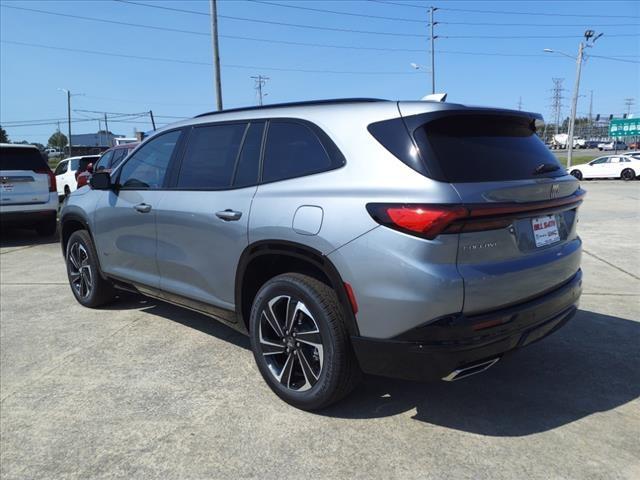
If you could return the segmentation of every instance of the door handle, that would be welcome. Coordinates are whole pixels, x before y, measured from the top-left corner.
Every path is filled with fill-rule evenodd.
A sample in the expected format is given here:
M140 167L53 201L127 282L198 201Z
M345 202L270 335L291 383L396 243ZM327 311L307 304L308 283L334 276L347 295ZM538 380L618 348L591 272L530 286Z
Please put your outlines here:
M152 207L153 206L143 203L142 203L135 206L134 205L134 209L141 213L147 213L151 211Z
M242 212L229 209L225 209L227 210L216 212L216 216L221 219L225 221L236 221L240 219L242 215Z

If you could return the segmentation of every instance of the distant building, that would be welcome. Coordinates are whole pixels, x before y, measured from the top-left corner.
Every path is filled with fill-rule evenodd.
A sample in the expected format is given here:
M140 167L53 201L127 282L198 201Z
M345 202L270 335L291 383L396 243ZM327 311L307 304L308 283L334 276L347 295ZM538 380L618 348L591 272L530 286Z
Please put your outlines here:
M124 135L116 135L109 131L101 130L95 133L79 134L71 134L71 142L74 155L93 154L99 153L107 149L116 144L115 138L124 138Z

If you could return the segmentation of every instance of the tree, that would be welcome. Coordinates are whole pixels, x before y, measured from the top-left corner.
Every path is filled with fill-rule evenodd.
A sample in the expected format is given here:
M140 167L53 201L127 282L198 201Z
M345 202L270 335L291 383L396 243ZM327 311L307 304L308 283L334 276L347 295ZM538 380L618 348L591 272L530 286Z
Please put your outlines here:
M57 148L62 151L67 144L68 139L64 134L59 131L57 131L51 135L48 141L48 146L51 147Z
M0 143L9 143L9 138L5 129L0 126Z

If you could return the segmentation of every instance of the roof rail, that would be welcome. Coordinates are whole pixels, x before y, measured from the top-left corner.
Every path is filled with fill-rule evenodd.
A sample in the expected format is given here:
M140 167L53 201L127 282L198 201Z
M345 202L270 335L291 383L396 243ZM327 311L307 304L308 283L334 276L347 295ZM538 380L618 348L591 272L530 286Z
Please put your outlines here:
M360 103L379 102L386 101L385 99L371 98L345 98L341 99L329 99L293 102L282 103L257 106L243 107L203 113L195 116L194 118L197 118L210 115L236 112L260 110L265 109L282 108L304 106L326 105L333 104L356 103Z

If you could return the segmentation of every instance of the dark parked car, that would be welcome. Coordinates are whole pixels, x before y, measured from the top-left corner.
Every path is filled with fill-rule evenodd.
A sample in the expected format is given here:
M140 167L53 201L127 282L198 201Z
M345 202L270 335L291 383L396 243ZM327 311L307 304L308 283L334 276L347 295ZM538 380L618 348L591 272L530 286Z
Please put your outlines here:
M115 146L106 151L98 160L95 165L91 164L87 166L86 170L77 176L77 188L87 185L94 171L103 171L105 170L109 172L120 164L129 153L139 145L139 143L129 143Z

